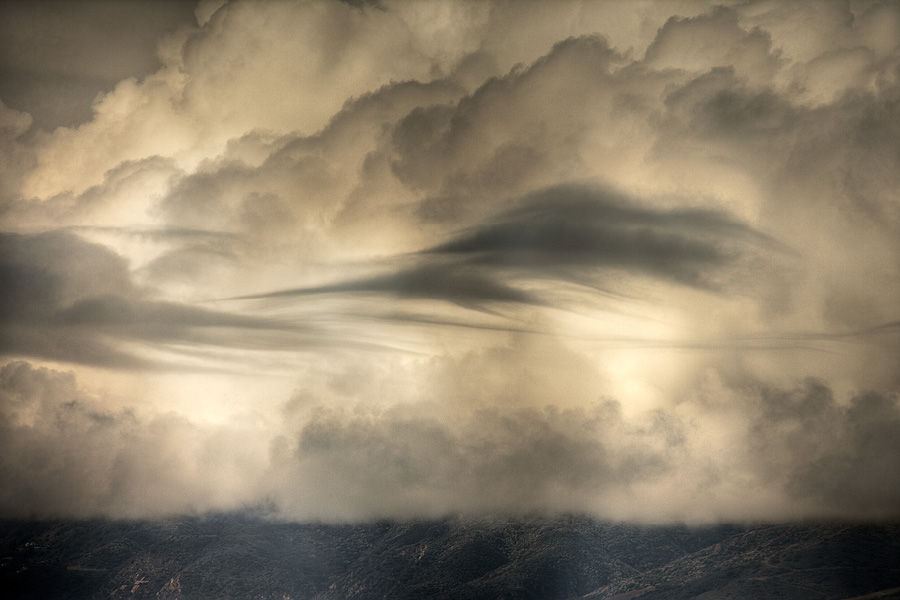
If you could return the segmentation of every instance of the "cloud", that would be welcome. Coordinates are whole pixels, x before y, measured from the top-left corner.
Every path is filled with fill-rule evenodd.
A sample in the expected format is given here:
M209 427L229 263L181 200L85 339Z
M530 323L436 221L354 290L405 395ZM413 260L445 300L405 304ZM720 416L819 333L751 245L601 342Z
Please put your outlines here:
M51 131L59 126L72 126L90 120L92 103L98 94L112 90L117 82L130 76L145 76L160 66L155 51L159 38L191 18L191 7L184 3L141 4L98 2L85 2L78 6L54 2L37 2L28 7L14 3L3 6L0 60L0 96L19 108L26 107L40 129Z
M101 183L90 187L77 195L70 192L64 192L48 198L28 198L21 195L11 195L0 201L0 220L5 230L28 232L71 226L87 226L100 227L129 226L147 219L158 196L165 191L170 180L179 176L180 172L171 159L155 156L137 161L124 161L108 171Z
M765 31L757 28L746 30L740 26L740 14L734 9L723 6L713 7L709 13L690 18L671 17L659 31L645 53L644 63L652 69L682 69L702 73L717 67L729 67L735 70L742 79L767 83L778 67L778 56L771 51L771 38Z
M393 274L322 286L275 291L258 295L246 296L238 299L258 299L296 297L315 294L331 294L384 293L405 298L424 298L446 300L464 305L488 302L503 302L532 303L536 302L528 294L457 266L435 264L420 266Z
M76 129L58 129L40 143L38 162L55 170L29 179L25 195L48 196L67 191L77 194L100 181L105 172L124 160L137 160L154 155L172 156L182 168L194 168L205 158L222 153L228 140L256 130L313 134L323 128L346 101L394 81L429 80L431 71L459 59L456 55L431 56L419 44L428 38L419 29L414 33L399 12L337 2L302 4L233 2L221 7L200 27L182 27L157 48L163 67L139 81L136 77L125 78L93 105L94 118ZM261 104L259 90L278 90ZM437 4L421 8L423 14L441 10ZM440 23L425 18L422 26Z
M244 470L256 471L265 452L254 440L250 428L236 423L213 431L173 414L145 415L123 406L110 406L81 390L72 374L32 366L25 362L13 362L0 367L0 445L3 451L0 467L5 484L0 495L0 509L4 514L22 518L70 517L81 518L100 516L127 518L242 508L242 500L253 501Z
M811 380L789 387L773 387L760 382L700 381L679 404L634 412L613 399L589 397L604 387L596 366L552 343L526 337L530 342L480 350L457 361L444 360L430 367L444 371L444 380L429 374L424 379L442 384L432 396L377 409L346 395L340 404L302 396L285 406L285 417L297 430L273 441L273 480L287 487L273 490L276 505L295 518L366 519L397 515L433 517L449 514L517 514L565 512L587 513L600 518L644 521L779 520L802 518L847 518L865 520L895 518L900 482L895 475L900 403L895 395L871 392L840 396L821 381Z
M400 298L443 300L474 308L496 310L496 303L543 305L552 301L538 290L527 291L520 286L530 280L554 281L615 290L617 284L609 281L642 275L675 282L700 289L724 292L765 264L764 254L779 247L773 240L719 211L696 209L655 210L623 195L602 187L570 184L545 189L508 203L511 207L480 225L472 227L448 241L411 256L392 258L389 262L413 264L385 274L322 285L272 291L233 299L285 300L325 294L348 297L387 295Z
M836 400L832 391L822 381L810 380L790 390L763 389L758 397L758 408L749 430L750 448L768 479L785 490L794 501L811 505L824 514L849 514L889 517L894 514L900 495L900 480L895 471L900 456L900 446L896 441L900 426L900 403L895 395L867 392L854 396L847 403Z
M504 2L486 3L203 3L191 24L159 41L159 70L122 79L96 100L91 118L78 126L39 132L27 111L0 106L0 352L14 362L5 367L5 469L14 484L3 501L7 513L131 516L267 505L292 518L331 519L568 511L641 521L815 518L895 519L897 432L900 187L898 9L894 3L580 3ZM68 362L79 379L43 367ZM232 434L248 447L228 448Z
M374 518L404 514L408 516L442 516L448 514L521 513L575 510L601 505L604 492L653 476L667 468L665 455L643 445L640 433L631 438L611 432L623 427L614 406L600 406L587 409L529 411L487 409L473 414L459 429L426 417L404 415L402 409L379 415L365 413L345 416L323 412L304 425L297 438L293 453L284 457L289 474L301 481L316 481L315 485L301 485L297 494L277 499L288 513L305 519L324 513L325 518ZM329 473L342 473L338 479ZM314 506L317 513L308 512Z
M11 109L0 98L0 182L0 206L8 201L18 193L25 174L34 167L34 153L22 139L32 122L32 118L28 113Z
M541 190L525 198L520 205L455 239L430 249L429 253L468 257L472 262L514 269L533 270L545 276L574 277L577 269L585 277L590 277L590 268L609 268L671 279L686 285L715 288L712 273L724 265L737 262L741 254L755 246L773 246L767 237L719 212L699 209L653 210L612 191L589 186L565 185Z
M136 406L121 398L101 398L80 388L73 374L15 362L0 367L0 471L6 483L0 497L3 514L25 517L143 517L262 507L285 519L340 521L458 515L584 513L600 518L639 521L707 522L718 519L852 518L862 520L896 518L900 481L895 474L900 426L898 397L872 392L841 400L823 383L811 380L792 388L751 387L718 389L721 396L692 404L628 415L614 399L527 406L491 396L504 390L500 385L456 387L474 395L462 410L445 410L454 386L445 387L434 404L403 401L381 408L350 400L362 390L332 390L345 404L331 402L319 391L298 389L283 408L279 425L248 415L212 424ZM503 365L503 354L484 353L471 376L478 378ZM566 383L558 378L547 382L561 393ZM590 372L583 365L574 369L576 376Z
M216 348L299 348L322 345L326 337L317 328L255 316L243 316L180 303L153 299L149 291L134 285L124 259L104 246L87 242L69 232L54 231L36 235L4 234L0 238L3 255L0 274L4 283L0 307L4 337L2 351L4 355L37 357L118 368L147 368L160 365L128 345L132 342L151 347L175 347L179 344ZM178 368L174 362L168 368Z
M602 178L606 172L622 167L629 161L628 144L622 144L617 153L608 152L637 116L635 127L641 129L640 117L627 109L657 86L663 86L666 76L633 77L626 67L627 61L600 36L587 36L558 42L549 53L525 68L515 69L502 77L490 79L453 107L431 107L412 112L397 125L392 137L392 173L402 182L427 196L419 214L427 219L461 223L484 217L483 208L500 199L517 196L562 180ZM592 144L601 130L606 137L601 148ZM561 89L568 90L564 98L558 94Z

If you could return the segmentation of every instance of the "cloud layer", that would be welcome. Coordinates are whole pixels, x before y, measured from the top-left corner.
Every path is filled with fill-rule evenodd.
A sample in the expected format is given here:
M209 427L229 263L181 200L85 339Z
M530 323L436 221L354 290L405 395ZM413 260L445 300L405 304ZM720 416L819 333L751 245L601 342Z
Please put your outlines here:
M281 423L244 419L216 425L200 423L172 413L151 413L113 406L80 390L73 375L14 361L4 366L0 375L4 491L0 499L0 511L9 516L117 517L130 518L239 509L276 511L282 517L333 521L383 518L538 514L580 512L615 519L646 521L775 520L803 518L894 519L900 490L896 467L900 426L900 403L896 397L867 392L842 405L821 381L809 380L792 389L772 389L761 384L739 391L720 389L727 397L694 399L698 403L627 417L617 401L607 400L573 406L511 407L490 399L447 415L446 409L418 402L377 409L338 393L339 403L311 404L301 390L283 407ZM493 357L480 372L466 371L469 378L488 378L508 366L509 357ZM441 403L466 387L446 385ZM502 394L504 390L487 388L484 393Z
M2 369L3 514L136 517L260 506L295 519L355 520L388 517L576 511L607 518L647 521L828 518L896 519L899 504L900 280L900 10L894 3L549 3L499 1L487 3L202 2L192 22L173 16L153 55L132 56L131 76L100 87L89 119L51 130L39 102L4 96L0 109L0 314ZM92 72L108 74L120 67L85 52ZM66 67L86 87L89 65L75 62ZM21 61L21 68L38 72L48 64Z

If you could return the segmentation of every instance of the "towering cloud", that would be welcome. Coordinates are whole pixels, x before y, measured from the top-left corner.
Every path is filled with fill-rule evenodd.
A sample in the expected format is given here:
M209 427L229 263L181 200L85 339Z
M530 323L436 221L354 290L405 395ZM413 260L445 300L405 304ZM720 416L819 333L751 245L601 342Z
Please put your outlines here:
M897 517L900 422L900 215L895 191L900 187L900 8L893 3L551 3L498 1L486 3L201 2L188 20L176 11L155 13L156 56L133 54L125 67L89 52L85 29L71 33L86 57L65 67L79 85L57 88L75 116L86 85L99 91L87 117L53 128L39 87L4 94L0 108L0 320L3 514L137 517L257 506L296 519L356 520L379 517L577 512L638 521ZM37 24L43 12L19 8L16 22ZM115 86L87 76L126 70ZM35 74L50 64L21 57L21 68ZM97 27L79 12L73 23Z

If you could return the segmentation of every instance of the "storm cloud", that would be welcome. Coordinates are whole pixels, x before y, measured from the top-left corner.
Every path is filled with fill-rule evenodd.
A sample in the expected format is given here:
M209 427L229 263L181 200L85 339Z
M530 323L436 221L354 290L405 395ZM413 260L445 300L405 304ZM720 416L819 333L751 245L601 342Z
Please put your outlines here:
M339 521L391 517L575 512L634 521L897 519L900 361L900 8L893 2L416 2L206 2L188 11L116 4L121 26L110 32L86 6L71 9L71 29L46 19L47 7L4 9L15 24L0 69L18 76L0 91L0 291L3 515L141 517L261 506L285 518Z

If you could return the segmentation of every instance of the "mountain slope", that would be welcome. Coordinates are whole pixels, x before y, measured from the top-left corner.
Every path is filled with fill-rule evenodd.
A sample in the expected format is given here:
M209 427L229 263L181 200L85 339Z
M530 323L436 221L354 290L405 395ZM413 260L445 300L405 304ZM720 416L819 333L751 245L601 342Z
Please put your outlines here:
M0 593L8 598L156 598L164 600L226 598L337 600L414 599L517 600L737 598L892 599L900 592L900 526L795 525L690 527L649 527L603 523L576 517L473 522L456 520L340 525L281 523L248 516L219 515L158 522L44 522L0 521Z

